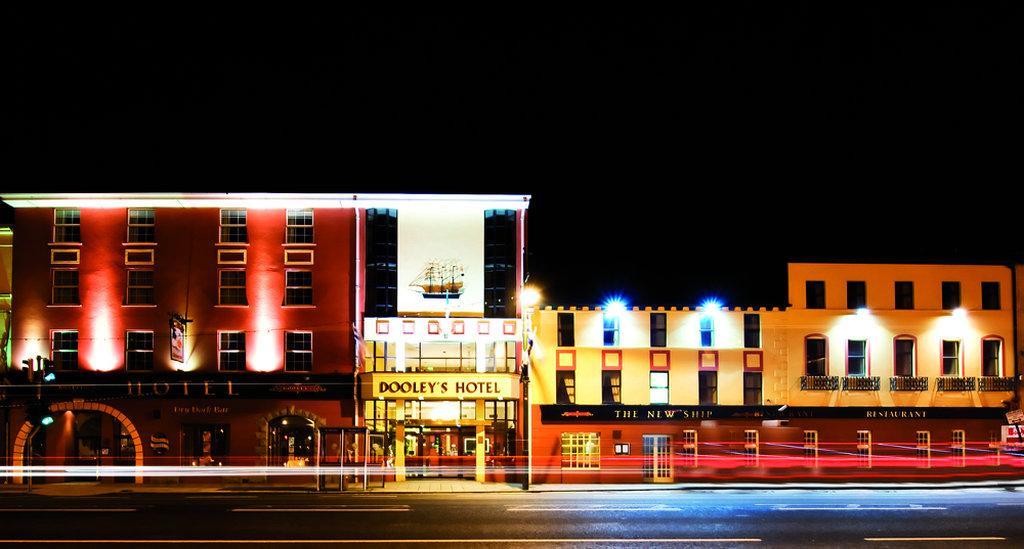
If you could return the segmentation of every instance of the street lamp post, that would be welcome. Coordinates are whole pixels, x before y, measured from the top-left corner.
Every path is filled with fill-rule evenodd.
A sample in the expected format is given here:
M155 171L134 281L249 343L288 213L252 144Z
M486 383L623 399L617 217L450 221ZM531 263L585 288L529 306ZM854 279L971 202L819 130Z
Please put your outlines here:
M524 341L524 358L521 371L522 397L524 418L522 423L524 431L524 452L526 460L526 466L523 477L522 484L523 490L529 490L532 473L531 430L531 409L529 384L530 380L529 373L532 363L533 332L532 327L532 318L533 308L540 302L540 293L534 288L527 287L522 290L520 303L523 307Z

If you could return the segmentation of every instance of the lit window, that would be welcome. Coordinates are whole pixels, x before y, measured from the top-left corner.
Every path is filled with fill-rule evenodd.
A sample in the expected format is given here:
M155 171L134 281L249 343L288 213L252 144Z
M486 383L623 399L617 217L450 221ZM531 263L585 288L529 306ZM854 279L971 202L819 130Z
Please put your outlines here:
M616 443L614 446L615 455L630 455L630 443Z
M285 337L285 371L303 371L308 372L312 370L312 332L286 332Z
M151 305L155 303L154 286L154 271L150 270L129 270L127 273L127 287L125 304L130 305Z
M960 341L954 340L942 340L942 375L947 376L960 376Z
M78 370L78 354L79 344L77 331L68 330L66 331L53 331L51 337L51 359L58 370Z
M556 371L556 404L575 404L575 371Z
M220 212L220 242L225 243L244 243L248 242L247 226L247 212L243 209L222 209Z
M915 341L911 338L897 338L894 343L894 375L909 377L914 375L915 365Z
M804 457L813 458L817 458L819 446L818 439L818 431L812 430L805 430L803 433L803 439Z
M561 440L562 467L572 469L596 469L600 467L600 433L594 432L590 433L562 433Z
M313 275L312 271L286 271L286 286L285 305L313 305Z
M152 331L129 331L126 335L126 346L125 348L127 371L147 371L152 370L154 361L153 357L154 335Z
M700 341L701 347L714 347L714 319L709 315L703 315L700 319L699 332L700 330Z
M669 372L650 372L650 400L651 404L668 404L669 400Z
M247 305L246 288L246 271L239 269L224 269L219 272L219 305Z
M221 371L245 371L246 358L245 333L240 331L233 331L231 332L220 332L219 337L219 366Z
M53 241L57 243L81 243L80 224L80 210L76 208L57 208L54 212L54 226Z
M863 377L867 375L867 342L864 340L848 340L847 363L848 370L847 375L853 377Z
M807 376L825 376L827 371L826 344L826 340L821 337L809 337L805 339L805 371Z
M57 305L76 305L80 304L79 295L79 271L76 269L56 269L52 271L52 292L51 296L52 304Z
M602 371L602 404L617 404L621 403L621 373L618 371Z
M372 349L373 356L372 367L372 371L381 372L391 372L395 371L396 365L396 345L381 341L369 342Z
M515 341L499 341L495 342L484 343L485 349L484 372L515 372L516 368L516 362ZM475 353L475 345L467 345L465 349L471 353ZM468 349L473 346L472 350Z
M313 208L306 208L304 209L288 209L286 216L287 217L286 242L290 244L311 244L314 242L313 225Z
M983 342L983 376L1002 376L1002 341L997 339L985 339Z
M133 208L128 210L128 219L127 242L132 243L151 243L155 242L155 209L137 209Z
M614 347L619 345L620 320L618 315L605 314L603 316L604 346L609 346Z

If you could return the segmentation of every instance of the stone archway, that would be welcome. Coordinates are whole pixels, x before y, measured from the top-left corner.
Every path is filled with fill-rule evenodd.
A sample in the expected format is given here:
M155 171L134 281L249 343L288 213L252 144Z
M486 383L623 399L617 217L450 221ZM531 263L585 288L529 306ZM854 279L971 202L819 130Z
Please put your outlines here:
M121 422L132 439L135 451L135 467L142 467L144 462L142 440L134 424L122 412L106 404L90 402L78 402L72 401L51 404L49 408L51 412L80 411L95 411L104 413L113 417ZM16 469L24 465L24 454L28 436L32 429L32 425L26 420L16 436L13 449L12 464ZM21 484L23 480L20 474L16 473L12 478L15 484ZM138 484L143 483L143 476L137 475L134 480Z
M301 409L297 409L292 405L274 412L268 413L258 418L257 423L258 430L255 434L256 441L255 454L263 464L269 465L269 425L271 421L278 418L288 416L298 416L312 421L316 430L316 445L317 451L316 455L319 456L319 449L320 441L319 428L326 426L326 421L321 417L311 412Z

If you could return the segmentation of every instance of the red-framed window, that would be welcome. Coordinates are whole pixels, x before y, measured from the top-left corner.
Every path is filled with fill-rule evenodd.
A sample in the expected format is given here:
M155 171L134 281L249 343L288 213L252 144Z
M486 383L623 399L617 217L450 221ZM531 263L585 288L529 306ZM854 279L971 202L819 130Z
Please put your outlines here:
M810 376L824 376L828 375L828 338L822 334L810 334L805 336L804 351L805 375Z
M428 334L433 335L439 335L441 332L440 323L436 320L429 320L427 326L428 330Z
M576 350L556 350L556 370L575 370L576 366Z
M415 320L403 320L403 334L410 335L415 333Z
M456 335L463 335L465 332L465 321L461 320L456 320L452 322L452 333Z
M700 350L698 353L698 369L705 371L717 371L719 366L719 355L717 350Z
M901 334L894 337L893 342L893 375L899 377L909 377L916 376L917 372L917 341L915 336L907 334Z
M743 367L745 372L759 372L763 371L764 362L763 351L761 350L755 350L751 351L743 351Z
M384 335L389 334L390 327L390 323L388 320L378 319L376 322L376 333L379 335Z
M669 351L665 350L651 350L649 352L650 370L669 370L671 365L671 356Z
M981 375L986 376L1003 377L1005 370L1005 361L1004 342L1003 338L997 335L987 335L982 338L981 345Z
M485 320L477 321L477 331L479 335L488 335L490 332L490 322Z
M602 350L602 369L607 370L621 370L623 357L621 350Z

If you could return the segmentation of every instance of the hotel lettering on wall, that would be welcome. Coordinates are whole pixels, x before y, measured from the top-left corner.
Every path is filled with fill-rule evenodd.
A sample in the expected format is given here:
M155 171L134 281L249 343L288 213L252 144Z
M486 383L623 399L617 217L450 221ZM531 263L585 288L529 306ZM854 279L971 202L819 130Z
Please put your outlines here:
M935 419L984 419L1001 418L1003 408L952 407L787 407L781 410L776 406L665 406L643 405L634 406L580 405L541 405L542 420L546 422L581 423L598 423L663 422L722 419L749 420L806 419L858 419L883 422Z
M513 399L519 397L519 385L517 376L505 374L450 374L442 376L435 374L386 374L374 373L364 375L361 379L361 391L363 398L405 399L410 398L439 399L495 399Z

